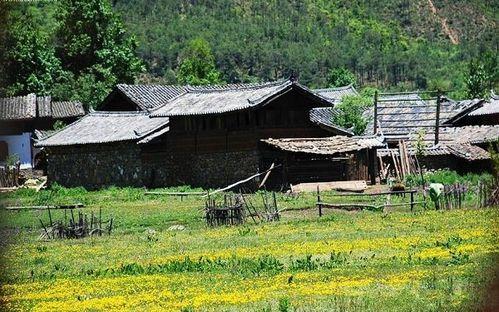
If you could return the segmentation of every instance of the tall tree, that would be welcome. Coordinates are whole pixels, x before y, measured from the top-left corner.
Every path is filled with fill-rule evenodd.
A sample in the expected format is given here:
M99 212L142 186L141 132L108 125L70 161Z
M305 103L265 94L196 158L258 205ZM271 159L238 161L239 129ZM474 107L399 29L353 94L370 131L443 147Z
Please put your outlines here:
M120 82L132 82L137 74L143 70L142 62L135 54L137 43L134 37L127 33L119 16L113 12L109 0L62 0L59 16L60 27L57 33L57 41L59 45L57 51L65 68L77 75L85 71L94 71L99 72L104 69L109 69Z
M135 51L137 44L135 38L127 33L119 16L113 12L109 0L62 0L59 14L60 26L56 35L58 45L57 53L62 62L62 66L69 71L69 84L77 92L76 97L93 107L100 102L114 84L119 83L133 83L136 75L144 70L142 62L136 55ZM64 86L59 86L56 91L57 95L64 94Z
M7 25L2 35L5 39L3 47L4 52L1 60L4 67L2 74L2 78L5 88L2 93L10 95L33 93L42 94L49 94L52 87L62 72L61 64L55 53L49 34L42 30L39 25L33 22L36 18L36 10L23 10L21 11L11 11L1 13L6 17Z
M470 60L467 68L468 70L466 82L467 92L467 96L470 98L482 98L486 95L487 89L486 91L487 83L487 77L484 66L480 61L476 60Z
M467 75L466 79L467 95L470 98L485 98L490 90L497 86L499 78L497 67L497 54L490 52L484 52L476 59L470 60L467 67Z
M328 78L327 80L330 87L340 87L352 84L353 86L356 82L356 78L354 74L346 68L344 67L339 67L341 68L336 68L331 70L329 73Z
M217 84L222 82L221 75L215 66L215 59L211 51L211 48L206 40L199 38L191 41L183 52L181 58L180 64L177 71L177 80L180 82L185 84L196 85Z
M372 106L373 102L372 97L365 95L361 95L357 96L344 96L339 104L335 106L337 113L333 117L333 122L340 126L344 128L349 129L356 135L362 135L365 131L369 121L369 117L366 117L365 113L368 108Z

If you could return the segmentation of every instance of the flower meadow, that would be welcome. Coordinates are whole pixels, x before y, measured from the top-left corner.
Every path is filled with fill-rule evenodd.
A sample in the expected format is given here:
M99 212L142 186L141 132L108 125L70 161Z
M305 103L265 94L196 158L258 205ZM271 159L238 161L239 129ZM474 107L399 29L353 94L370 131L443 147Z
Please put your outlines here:
M498 209L469 209L442 211L393 212L387 213L365 211L356 213L332 212L323 217L291 210L285 213L279 222L229 227L209 228L202 223L201 199L139 198L125 202L111 199L90 203L86 209L102 208L105 215L113 214L118 221L116 230L111 236L91 237L79 240L39 241L38 217L44 218L41 212L2 212L2 229L5 239L2 243L0 302L2 310L11 311L357 311L467 311L487 306L491 301L489 286L497 276L496 267L499 251ZM185 230L171 230L170 225L182 224Z

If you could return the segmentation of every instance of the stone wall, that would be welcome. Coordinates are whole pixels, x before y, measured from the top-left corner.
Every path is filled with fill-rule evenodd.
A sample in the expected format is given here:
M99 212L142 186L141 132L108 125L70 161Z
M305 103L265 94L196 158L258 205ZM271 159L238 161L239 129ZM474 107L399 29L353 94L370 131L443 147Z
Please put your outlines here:
M214 188L217 187L223 187L248 177L258 172L260 159L258 151L241 151L239 152L213 153L192 155L189 160L185 165L186 169L181 176L184 176L186 184L197 186ZM179 159L179 163L183 160Z
M140 157L140 148L134 143L118 143L116 144L107 144L76 146L70 146L52 147L46 148L48 156L47 172L50 183L56 182L64 186L71 187L82 186L91 189L112 185L119 186L143 186L143 172Z
M48 156L48 163L47 172L50 183L56 182L64 186L71 187L81 186L92 189L108 186L145 186L149 188L179 185L189 185L197 187L215 188L225 186L255 174L259 169L259 151L253 151L199 154L175 154L168 150L144 151L134 142L116 144L55 147L47 148Z

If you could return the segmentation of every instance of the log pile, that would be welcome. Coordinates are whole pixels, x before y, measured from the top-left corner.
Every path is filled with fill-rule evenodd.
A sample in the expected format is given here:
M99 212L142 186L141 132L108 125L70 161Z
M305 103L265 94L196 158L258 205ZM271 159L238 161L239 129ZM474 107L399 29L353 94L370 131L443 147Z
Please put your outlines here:
M403 181L407 175L416 174L420 173L420 168L416 156L410 154L408 150L406 142L402 140L399 140L399 145L398 151L390 150L389 160L391 160L391 163L383 161L382 157L379 157L380 171L380 176L382 180L386 180L391 173L398 181Z

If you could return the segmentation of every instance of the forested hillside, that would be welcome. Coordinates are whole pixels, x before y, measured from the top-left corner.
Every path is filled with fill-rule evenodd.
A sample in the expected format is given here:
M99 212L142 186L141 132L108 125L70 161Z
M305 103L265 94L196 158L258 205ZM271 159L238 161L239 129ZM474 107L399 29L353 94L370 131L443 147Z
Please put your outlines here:
M497 87L498 15L499 0L397 0L375 1L350 0L118 0L61 0L47 1L0 2L0 63L0 96L30 93L49 94L60 99L78 99L91 106L96 106L116 83L139 83L198 84L232 82L264 81L297 75L301 82L313 88L334 85L332 81L349 82L356 80L358 87L373 86L383 89L401 90L442 88L455 91L453 96L481 96L492 87Z
M301 81L314 87L326 85L327 72L332 68L345 66L356 74L360 84L375 84L382 87L417 88L427 88L429 84L459 87L463 85L463 71L469 58L477 55L480 51L497 49L497 15L498 1L420 0L398 0L376 1L346 0L335 1L323 0L222 0L218 1L194 0L183 1L163 0L114 0L114 7L122 16L130 31L137 35L139 43L138 52L147 64L148 72L152 75L165 77L167 81L174 82L174 72L178 64L179 55L189 39L201 37L209 42L215 56L217 67L222 73L224 80L232 82L258 79L269 80L289 75L293 72L298 73Z

